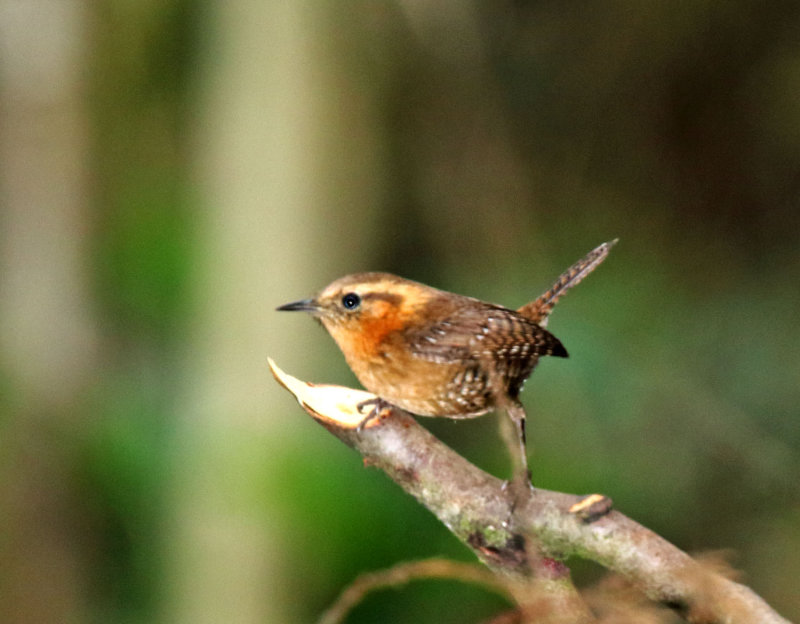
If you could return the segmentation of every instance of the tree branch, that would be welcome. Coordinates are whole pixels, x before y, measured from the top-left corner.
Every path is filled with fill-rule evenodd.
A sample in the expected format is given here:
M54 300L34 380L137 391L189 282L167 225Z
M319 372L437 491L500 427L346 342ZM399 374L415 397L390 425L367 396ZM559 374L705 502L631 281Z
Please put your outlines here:
M585 497L539 489L516 510L506 483L482 471L435 438L410 415L398 409L388 409L359 429L363 416L356 405L375 396L369 393L337 386L309 384L284 373L270 359L270 367L278 382L293 394L308 413L333 434L363 455L365 463L379 468L428 509L491 570L509 582L509 590L523 611L535 602L539 614L557 612L563 617L553 621L587 622L593 619L571 584L568 569L558 562L572 555L592 560L627 579L653 600L677 610L687 621L698 623L787 623L749 588L714 573L653 532L614 510L593 518L591 513L576 513ZM549 597L549 605L542 605L543 596Z
M385 570L366 573L360 576L344 591L333 605L319 619L318 624L337 624L343 621L348 612L356 605L363 600L366 594L377 589L401 586L413 580L418 580L423 578L457 580L482 586L513 601L513 596L509 594L507 585L499 581L489 570L467 563L438 559L430 559L420 561L404 562Z

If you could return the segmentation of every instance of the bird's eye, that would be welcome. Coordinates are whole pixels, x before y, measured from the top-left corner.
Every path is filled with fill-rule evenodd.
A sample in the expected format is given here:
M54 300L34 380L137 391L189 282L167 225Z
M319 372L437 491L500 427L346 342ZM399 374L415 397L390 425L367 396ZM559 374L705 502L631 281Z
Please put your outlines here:
M358 294L352 292L345 294L342 298L342 304L345 309L352 310L357 308L361 304L361 299Z

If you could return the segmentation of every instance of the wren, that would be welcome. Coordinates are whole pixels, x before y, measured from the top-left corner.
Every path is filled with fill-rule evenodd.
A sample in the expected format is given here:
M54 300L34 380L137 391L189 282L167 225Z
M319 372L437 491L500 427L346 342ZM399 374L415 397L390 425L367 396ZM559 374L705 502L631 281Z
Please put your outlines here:
M386 273L371 272L348 275L334 281L314 297L280 306L279 311L306 311L320 321L341 349L349 366L363 386L378 397L378 402L385 402L417 415L460 419L476 417L498 408L505 410L515 426L517 442L510 445L516 476L529 482L525 437L525 412L518 396L541 356L567 357L567 351L558 339L544 328L550 312L560 296L579 282L604 260L616 240L601 245L567 270L546 293L515 311L495 304L448 292ZM379 410L374 404L366 419L373 417Z

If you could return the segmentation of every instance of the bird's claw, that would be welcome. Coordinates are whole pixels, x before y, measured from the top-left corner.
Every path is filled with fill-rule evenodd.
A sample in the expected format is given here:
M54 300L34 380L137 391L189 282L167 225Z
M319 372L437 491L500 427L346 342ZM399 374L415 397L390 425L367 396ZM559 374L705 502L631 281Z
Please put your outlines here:
M391 409L392 405L380 397L374 397L360 402L355 406L360 413L365 413L365 409L368 409L364 417L358 425L357 428L358 433L362 433L364 429L372 420L377 419L384 410Z

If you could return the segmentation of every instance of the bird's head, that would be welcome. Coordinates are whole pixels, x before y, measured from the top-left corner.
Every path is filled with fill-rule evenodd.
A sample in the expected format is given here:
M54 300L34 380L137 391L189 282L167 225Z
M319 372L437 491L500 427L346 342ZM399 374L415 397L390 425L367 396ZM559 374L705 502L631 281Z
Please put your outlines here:
M318 319L331 335L348 358L351 354L371 357L385 340L394 333L403 330L412 323L424 305L439 293L436 289L386 273L360 273L346 276L335 280L314 297L287 304L276 308L281 311L305 311Z

